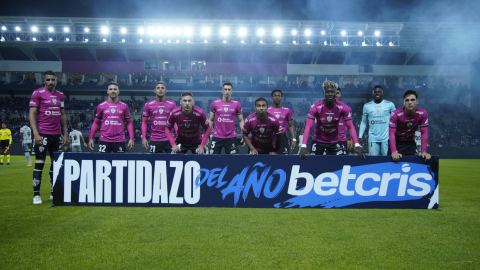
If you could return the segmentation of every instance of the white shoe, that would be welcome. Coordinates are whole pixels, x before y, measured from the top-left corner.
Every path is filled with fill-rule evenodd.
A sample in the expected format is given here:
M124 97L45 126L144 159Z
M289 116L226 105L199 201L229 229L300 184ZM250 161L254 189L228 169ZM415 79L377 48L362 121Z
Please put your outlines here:
M50 201L53 201L53 195L50 195Z
M34 196L33 200L33 204L42 204L42 201L40 196L39 195L35 195L37 196Z

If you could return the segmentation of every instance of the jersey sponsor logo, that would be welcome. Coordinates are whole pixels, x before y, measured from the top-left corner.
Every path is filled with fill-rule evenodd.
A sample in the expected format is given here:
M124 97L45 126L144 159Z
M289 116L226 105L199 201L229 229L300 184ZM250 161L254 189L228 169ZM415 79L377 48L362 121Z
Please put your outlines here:
M45 115L51 115L51 111L45 111Z
M110 124L109 120L106 120L105 123L105 125L109 125Z
M222 118L218 118L217 121L218 122L222 122Z

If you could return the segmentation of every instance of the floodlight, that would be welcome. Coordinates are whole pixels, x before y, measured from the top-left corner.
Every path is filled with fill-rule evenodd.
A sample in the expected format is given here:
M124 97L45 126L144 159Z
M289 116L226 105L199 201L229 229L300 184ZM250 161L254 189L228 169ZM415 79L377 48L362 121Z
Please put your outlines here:
M141 43L144 41L141 39L138 41Z
M103 42L107 42L107 41L104 37Z
M346 35L346 31L341 31L341 35L344 36Z
M31 39L34 41L38 40L34 37Z
M162 27L158 27L157 30L157 35L163 35L164 33L164 29Z
M225 27L223 27L222 29L221 27L220 34L223 36L228 36L229 34L229 29Z
M2 26L1 28L3 31L7 30L6 26Z
M361 32L360 30L358 33L358 36L362 36L363 34L362 30Z
M162 43L164 41L160 40L159 39L159 43Z
M264 29L261 28L257 30L257 35L259 36L263 36L265 32Z
M191 36L193 32L191 27L186 27L184 30L184 35L187 36Z
M282 30L279 28L275 28L274 31L274 35L278 37L280 37L282 34Z
M16 31L20 31L22 29L18 26L16 26L15 29Z
M182 33L182 29L180 28L176 28L175 31L176 36L177 35L181 35Z
M190 43L192 41L188 40L187 39L187 43Z
M148 30L148 34L151 35L155 35L155 29L153 27L149 27Z
M294 37L297 33L297 30L293 29L295 30L292 30L292 35L294 35Z
M223 43L227 43L227 41L225 40L223 40Z
M86 28L85 27L84 32L89 33L90 30L88 29L90 28Z
M244 40L241 40L241 43L244 44Z
M328 45L327 41L324 41L324 45Z
M323 29L321 32L321 35L325 35L326 33Z
M312 43L308 40L307 39L307 44L311 44Z
M244 36L248 33L247 32L246 28L240 28L238 31L239 36Z
M121 32L122 34L126 34L127 33L127 29L125 28L121 28Z
M50 41L53 41L53 39L51 38L47 39Z
M52 27L48 27L48 31L50 32L54 32L54 28Z
M389 46L393 46L394 44L391 42L389 42Z
M153 40L151 38L150 43L153 43Z
M206 40L204 40L204 43L208 43L208 41Z
M125 39L122 39L122 43L126 42L125 41Z
M90 40L86 39L85 38L85 42L88 42Z
M64 27L64 32L67 33L71 30L67 27Z
M277 40L276 43L279 44L279 40Z
M108 34L109 32L109 31L108 27L102 27L101 29L101 33L104 34Z
M203 36L209 36L210 34L210 28L206 27L203 27L201 32Z
M380 34L380 32L379 31L375 31L375 36L379 36Z
M31 29L32 32L38 32L38 28L36 26L32 26Z
M167 40L167 43L171 43L171 40Z
M16 37L16 40L19 41L20 41L20 37Z
M144 34L144 28L139 28L138 31L139 34Z
M176 43L179 43L179 40L176 40Z
M68 42L71 40L68 38L65 39L67 43Z
M259 43L262 44L263 44L263 40L260 40Z
M294 39L293 44L296 44L296 41Z
M306 36L310 36L311 35L311 31L312 30L309 29L305 30L305 34Z

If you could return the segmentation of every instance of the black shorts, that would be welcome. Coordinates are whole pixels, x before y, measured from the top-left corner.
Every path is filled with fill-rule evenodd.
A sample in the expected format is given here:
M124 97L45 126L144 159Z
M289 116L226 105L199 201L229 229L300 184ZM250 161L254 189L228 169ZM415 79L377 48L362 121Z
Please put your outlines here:
M345 155L349 154L347 152L348 146L347 141L339 141L338 143L342 152L340 155Z
M99 141L99 152L102 153L125 153L125 142L109 142Z
M281 145L277 153L281 155L289 155L290 153L290 147L288 143L288 138L286 134L283 134L282 136ZM276 137L274 135L274 141L276 141Z
M310 152L313 155L340 155L342 154L342 150L339 143L338 142L332 143L323 143L316 141L312 141Z
M400 153L402 155L416 155L417 148L416 147L416 143L413 141L396 141L396 146L398 153ZM391 153L390 154L391 156Z
M181 151L180 152L179 154L185 154L190 150L192 154L196 154L196 149L201 145L199 144L188 144L180 143L176 145L179 146Z
M210 145L210 154L221 154L222 146L225 150L225 154L238 154L237 144L236 142L236 138L222 138L212 137L212 141Z
M1 140L0 143L0 149L6 149L9 145L9 140Z
M152 153L165 153L170 154L172 151L172 147L169 141L168 140L166 141L151 141L150 144L150 148L149 152Z
M43 144L39 145L35 143L34 149L35 153L37 159L41 160L45 160L47 150L48 150L50 157L53 158L53 153L56 152L63 152L62 143L62 137L60 134L56 135L48 134L39 134L42 139L42 143Z

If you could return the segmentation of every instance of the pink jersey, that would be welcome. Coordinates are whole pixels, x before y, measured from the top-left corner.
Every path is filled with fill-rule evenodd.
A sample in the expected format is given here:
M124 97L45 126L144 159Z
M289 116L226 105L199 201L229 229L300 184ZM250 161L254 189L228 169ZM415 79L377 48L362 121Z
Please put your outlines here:
M213 133L213 137L222 138L232 138L236 137L235 128L235 121L238 115L243 113L242 108L240 102L232 99L228 102L225 102L221 99L216 99L212 104L210 110L214 114L215 124Z
M252 133L251 142L254 147L259 151L266 153L273 152L275 151L275 147L274 134L281 134L280 127L280 123L272 114L268 113L264 121L262 122L257 119L256 112L247 117L242 131L246 134Z
M101 119L100 141L109 142L125 142L125 119L130 118L130 114L129 109L127 104L121 101L117 101L116 103L112 103L107 100L98 105L96 110L95 117Z
M192 111L188 116L184 114L181 107L177 107L173 109L168 119L167 123L167 127L171 129L174 125L176 123L178 127L177 144L183 143L188 144L200 144L202 139L202 135L200 129L200 125L205 129L207 129L209 125L208 118L207 120L206 115L202 109L194 105Z
M339 122L339 141L347 141L346 132L346 125L344 120L343 117L342 117Z
M323 143L333 143L339 141L339 127L340 119L342 118L347 121L352 119L351 112L351 108L343 102L336 100L334 106L331 108L326 107L325 100L321 100L313 104L307 117L317 121L314 133L312 140L317 141Z
M420 108L416 108L415 112L412 116L408 116L403 108L399 108L391 113L389 124L389 128L396 128L395 137L396 141L415 141L415 131L418 130L418 126L423 127L428 127L428 118L427 111Z
M55 89L53 93L44 87L41 87L33 92L29 105L31 107L36 107L38 108L36 121L37 125L37 129L40 134L62 134L61 125L61 111L64 107L64 94L60 91Z
M146 103L144 109L143 113L143 117L150 117L151 133L150 141L167 141L168 139L165 133L165 129L167 122L169 116L171 112L176 106L175 102L167 99L161 103L155 99L151 101Z
M281 105L279 109L275 109L273 106L269 106L267 110L267 112L273 115L279 121L280 125L280 131L282 135L286 135L288 128L288 121L292 121L293 120L293 116L292 112L288 107L282 106Z

